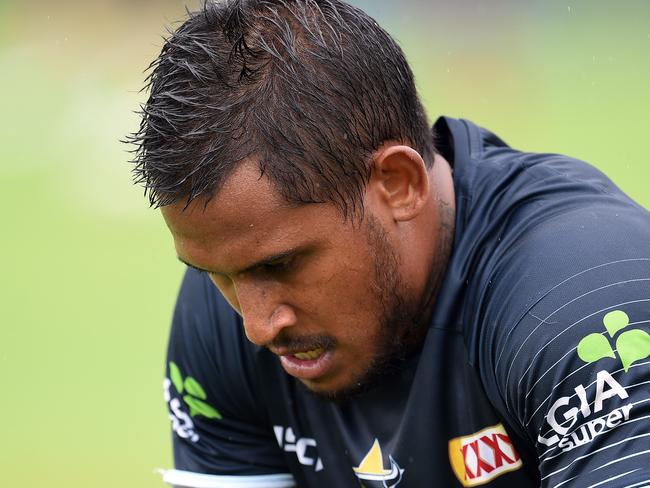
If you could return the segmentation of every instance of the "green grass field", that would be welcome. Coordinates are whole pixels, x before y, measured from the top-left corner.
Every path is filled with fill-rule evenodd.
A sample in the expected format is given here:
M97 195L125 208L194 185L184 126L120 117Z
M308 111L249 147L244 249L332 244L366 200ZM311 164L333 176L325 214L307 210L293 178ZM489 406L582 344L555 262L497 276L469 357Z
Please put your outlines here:
M160 487L154 468L171 466L168 426L161 385L166 337L175 294L182 271L159 213L149 209L140 189L131 186L127 152L119 140L137 127L138 118L131 113L145 97L138 93L146 66L160 48L164 24L183 15L182 2L66 2L30 4L0 0L0 166L3 272L1 283L0 372L0 463L2 487ZM606 2L542 3L496 2L487 13L485 4L466 0L449 10L420 10L426 2L405 2L398 12L390 2L360 2L398 37L413 65L430 117L442 114L469 118L492 129L512 145L529 150L568 153L596 164L644 206L650 207L650 166L645 145L650 128L650 3L627 2L624 9L613 12Z

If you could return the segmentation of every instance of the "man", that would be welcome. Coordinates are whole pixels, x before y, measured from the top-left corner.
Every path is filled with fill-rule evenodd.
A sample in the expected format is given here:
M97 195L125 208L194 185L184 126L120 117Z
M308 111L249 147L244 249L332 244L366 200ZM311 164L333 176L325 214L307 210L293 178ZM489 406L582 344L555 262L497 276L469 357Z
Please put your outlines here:
M176 469L164 473L167 483L183 487L394 486L642 486L649 483L650 423L650 220L647 212L624 195L596 168L561 155L519 153L488 131L463 120L439 118L431 132L416 93L412 74L399 47L369 16L339 0L244 0L206 4L171 35L154 65L140 131L134 135L137 179L145 184L152 204L161 208L180 259L189 266L178 299L169 347L165 391L172 419Z

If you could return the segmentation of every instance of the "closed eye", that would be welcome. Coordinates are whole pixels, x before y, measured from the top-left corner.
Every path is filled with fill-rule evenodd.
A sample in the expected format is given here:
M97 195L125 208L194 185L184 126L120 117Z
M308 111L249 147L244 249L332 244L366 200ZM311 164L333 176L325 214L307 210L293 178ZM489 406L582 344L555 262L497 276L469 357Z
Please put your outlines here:
M293 254L290 256L283 256L283 257L259 264L256 268L256 270L265 273L280 273L285 272L290 270L293 264L294 258Z

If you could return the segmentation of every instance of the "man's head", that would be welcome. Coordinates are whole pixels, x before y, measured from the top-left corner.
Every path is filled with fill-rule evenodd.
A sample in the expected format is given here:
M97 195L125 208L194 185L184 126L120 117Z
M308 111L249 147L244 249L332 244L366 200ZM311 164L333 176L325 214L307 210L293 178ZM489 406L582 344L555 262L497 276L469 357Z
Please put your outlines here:
M146 186L153 205L161 206L181 260L205 271L242 318L248 339L278 354L285 369L319 394L339 396L362 387L420 343L451 248L453 221L453 187L447 162L433 151L432 136L414 87L413 77L399 47L370 17L337 0L254 0L207 4L204 11L194 14L168 39L150 77L150 97L143 109L143 122L137 135L136 175Z
M196 199L188 205L180 202L163 207L162 212L173 236L179 258L190 265L205 271L231 305L242 317L246 335L255 344L266 347L279 356L285 370L316 392L329 397L341 397L363 388L421 344L434 297L450 253L453 224L453 198L448 167L443 159L438 160L428 173L419 154L409 147L393 143L380 149L373 155L373 171L364 193L364 217L358 224L344 219L339 209L331 203L291 205L277 191L269 178L261 175L256 161L243 162L226 181L218 193L210 200Z

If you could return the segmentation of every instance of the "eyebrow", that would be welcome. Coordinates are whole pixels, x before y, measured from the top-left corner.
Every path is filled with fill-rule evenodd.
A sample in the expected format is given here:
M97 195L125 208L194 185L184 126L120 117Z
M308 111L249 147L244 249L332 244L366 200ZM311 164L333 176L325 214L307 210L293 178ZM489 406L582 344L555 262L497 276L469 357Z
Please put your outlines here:
M251 271L257 268L268 265L286 258L297 252L297 249L294 248L267 256L238 272L238 273ZM225 273L212 270L208 270L194 265L190 263L181 257L177 256L178 260L191 268L201 272L224 275Z

